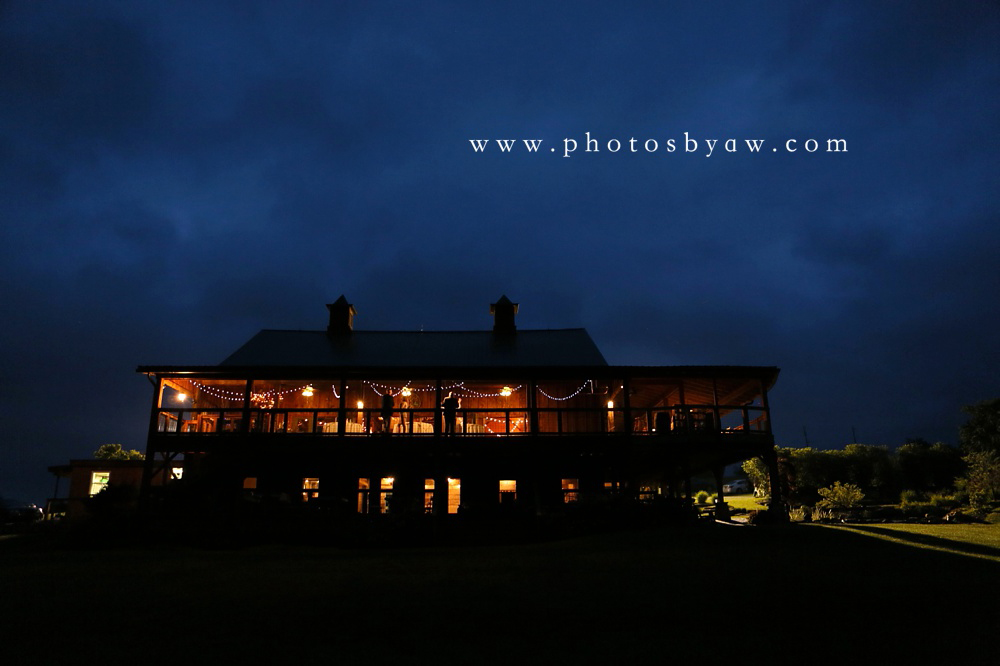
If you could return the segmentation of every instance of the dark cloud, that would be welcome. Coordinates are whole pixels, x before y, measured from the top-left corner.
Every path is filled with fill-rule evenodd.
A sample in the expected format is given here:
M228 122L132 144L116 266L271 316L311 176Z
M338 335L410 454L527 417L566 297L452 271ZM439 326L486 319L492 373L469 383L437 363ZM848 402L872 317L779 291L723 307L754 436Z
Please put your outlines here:
M763 364L783 368L772 399L779 442L797 444L841 445L856 431L864 441L892 445L911 435L954 442L962 404L996 396L1000 235L996 191L1000 20L995 6L980 2L742 6L576 3L572 9L541 3L484 7L458 3L283 4L242 2L121 3L9 2L0 9L0 282L7 318L0 328L3 420L1 493L41 499L49 485L43 468L111 441L142 447L150 388L133 370L140 363L217 363L261 328L322 328L328 303L344 292L358 307L358 326L379 329L471 329L489 326L488 305L504 293L520 303L519 327L587 327L612 364ZM473 153L470 138L543 138L542 153ZM845 138L848 153L767 152L787 140ZM721 152L726 138L765 138L763 154ZM607 151L607 140L656 139L658 152ZM566 136L582 143L571 159L559 156ZM601 142L601 153L584 153L585 132ZM683 152L684 132L699 143L696 153ZM720 139L713 157L705 157L707 139Z

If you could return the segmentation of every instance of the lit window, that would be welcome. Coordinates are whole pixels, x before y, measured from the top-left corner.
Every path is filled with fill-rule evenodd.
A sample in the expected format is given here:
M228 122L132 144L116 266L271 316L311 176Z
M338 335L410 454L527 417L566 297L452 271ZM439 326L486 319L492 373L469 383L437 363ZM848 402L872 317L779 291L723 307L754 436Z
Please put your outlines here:
M448 478L448 514L457 514L460 506L461 500L460 496L461 490L461 480L457 478Z
M171 478L175 480L180 480L183 475L183 467L172 467L171 470Z
M369 512L369 493L370 483L368 478L359 478L358 485L358 513L364 514Z
M302 496L303 501L305 502L312 498L319 498L319 478L313 477L303 478L302 489L303 489Z
M501 504L512 503L516 501L516 480L499 480L499 499Z
M93 496L100 492L109 484L110 478L110 472L93 472L91 476L91 482L89 495Z
M433 507L435 483L434 479L425 479L424 488L424 512L427 514L433 514Z
M255 490L257 487L257 477L246 477L243 481L243 490Z
M379 512L385 514L389 512L392 497L392 493L394 482L394 477L382 477L380 483Z
M579 501L579 479L573 478L569 479L565 478L562 481L563 499L564 503L574 503Z

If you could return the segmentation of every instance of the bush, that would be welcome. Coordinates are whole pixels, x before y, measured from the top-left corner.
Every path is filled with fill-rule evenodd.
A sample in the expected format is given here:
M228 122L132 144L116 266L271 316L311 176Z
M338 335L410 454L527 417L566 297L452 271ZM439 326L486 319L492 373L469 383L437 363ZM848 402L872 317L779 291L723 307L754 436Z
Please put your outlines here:
M930 504L936 508L951 509L957 508L962 503L953 495L941 493L935 493L930 495L929 500Z
M908 489L902 491L900 497L900 503L904 506L912 504L916 504L922 502L924 499L923 494L916 490Z
M703 490L698 492L695 496L695 500L698 505L704 505L708 503L709 493Z
M790 510L789 517L793 522L812 522L813 516L813 508L807 505L803 505Z
M817 503L817 507L825 508L848 509L858 506L865 495L858 486L853 484L842 484L837 480L832 486L818 489L818 492L823 499Z

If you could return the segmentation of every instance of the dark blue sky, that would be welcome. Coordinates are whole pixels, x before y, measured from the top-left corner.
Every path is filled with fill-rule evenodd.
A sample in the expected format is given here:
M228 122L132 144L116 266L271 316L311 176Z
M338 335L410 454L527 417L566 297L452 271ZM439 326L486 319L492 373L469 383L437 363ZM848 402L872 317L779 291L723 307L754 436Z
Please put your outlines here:
M802 446L804 425L814 446L836 447L852 440L894 446L912 436L955 443L963 404L1000 396L1000 218L998 214L1000 9L988 2L732 3L457 3L12 2L0 4L0 287L4 309L0 379L0 494L42 502L54 482L45 468L113 441L143 449L152 388L134 369L139 364L216 364L261 328L324 328L327 304L343 293L358 307L357 327L372 329L477 329L491 325L487 306L503 293L520 303L520 328L586 327L613 364L744 364L782 367L771 401L779 444ZM469 139L543 139L541 152L473 152ZM585 132L602 141L600 153L584 153ZM826 139L845 139L849 151L826 153ZM569 159L561 156L565 137L581 143ZM699 142L699 152L684 153L684 132ZM761 153L746 151L745 139L765 139ZM739 153L722 152L727 138L739 141ZM626 144L617 154L605 150L610 138ZM801 148L810 137L821 143L815 154ZM704 139L720 140L709 158Z

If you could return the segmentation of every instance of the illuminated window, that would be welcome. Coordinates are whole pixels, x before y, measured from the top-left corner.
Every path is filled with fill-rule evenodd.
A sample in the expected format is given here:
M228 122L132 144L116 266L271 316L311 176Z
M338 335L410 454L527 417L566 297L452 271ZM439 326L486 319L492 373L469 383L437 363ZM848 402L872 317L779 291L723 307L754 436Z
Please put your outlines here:
M370 482L368 478L359 478L358 485L358 513L367 514L369 510L369 496Z
M302 489L303 489L302 496L303 501L305 502L312 498L314 499L319 497L319 478L313 477L303 478Z
M432 514L433 512L434 493L435 483L434 479L425 479L424 486L424 512L427 514Z
M171 470L171 478L175 480L180 480L183 475L183 467L172 467Z
M604 486L605 492L609 494L617 494L622 491L623 485L620 481L616 481L605 481Z
M89 495L93 496L102 491L108 484L110 480L110 472L93 472L91 476L91 482Z
M651 502L654 500L657 493L657 489L651 486L640 486L639 491L639 500L642 502Z
M257 477L246 477L243 481L243 490L255 490L257 487Z
M389 513L389 511L392 499L392 493L394 482L394 477L382 477L380 483L379 512L384 514Z
M457 514L460 506L461 500L460 494L461 490L461 480L457 478L448 478L448 514Z
M563 499L563 503L574 503L579 501L579 479L573 478L569 479L565 478L560 482L562 483Z
M508 504L516 501L516 480L499 480L499 498L501 504Z

